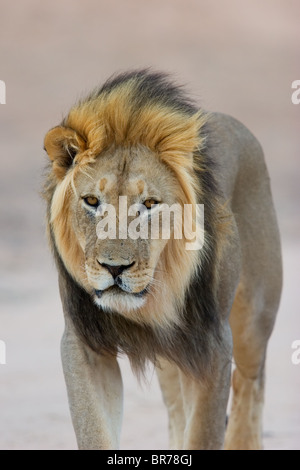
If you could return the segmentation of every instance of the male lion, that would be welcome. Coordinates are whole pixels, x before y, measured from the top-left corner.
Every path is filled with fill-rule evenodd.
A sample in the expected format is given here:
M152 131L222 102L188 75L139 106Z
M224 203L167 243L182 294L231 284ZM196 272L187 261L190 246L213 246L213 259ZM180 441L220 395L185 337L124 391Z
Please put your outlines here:
M49 237L59 273L59 284L66 325L62 341L62 358L72 418L80 449L115 449L119 447L122 413L122 381L117 360L118 353L127 354L135 371L142 372L147 361L155 364L169 416L170 445L174 449L221 449L224 445L226 409L230 385L232 352L236 366L233 376L233 403L225 439L225 449L260 449L262 445L261 428L266 350L278 307L282 282L280 244L267 170L260 144L241 123L226 115L199 111L180 88L172 84L165 75L146 71L135 71L114 77L72 108L60 125L50 130L45 137L45 148L51 162L45 187ZM116 227L120 226L123 214L119 213L119 196L126 196L129 206L139 203L147 212L149 226L154 212L161 204L204 205L204 244L201 250L187 250L188 236L174 237L175 222L171 219L171 237L127 237L119 233L114 237L97 237L97 227L104 214L101 208L110 203L116 210ZM200 223L193 213L193 227Z

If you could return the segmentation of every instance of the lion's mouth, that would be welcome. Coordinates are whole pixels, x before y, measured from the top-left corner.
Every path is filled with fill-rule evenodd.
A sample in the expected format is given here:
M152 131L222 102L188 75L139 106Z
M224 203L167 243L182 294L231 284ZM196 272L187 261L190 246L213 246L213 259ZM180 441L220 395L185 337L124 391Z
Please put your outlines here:
M100 299L103 295L105 293L114 295L119 294L125 294L136 297L137 298L142 298L148 293L148 289L147 287L145 288L141 291L136 293L130 292L124 290L120 287L116 285L113 285L104 290L96 290L96 288L94 292L96 297Z
M146 288L139 292L135 293L130 293L115 285L103 290L94 290L94 300L97 305L106 311L116 311L124 314L138 309L144 306L146 302L146 297L149 290Z

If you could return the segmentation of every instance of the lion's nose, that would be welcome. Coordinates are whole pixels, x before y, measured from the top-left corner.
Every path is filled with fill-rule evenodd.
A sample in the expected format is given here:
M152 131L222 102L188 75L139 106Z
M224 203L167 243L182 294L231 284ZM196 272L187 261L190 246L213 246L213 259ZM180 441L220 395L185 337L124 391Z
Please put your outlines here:
M132 264L124 265L111 265L106 263L102 263L98 261L100 265L107 269L115 280L124 270L128 269L134 265L136 263L134 262L130 263Z

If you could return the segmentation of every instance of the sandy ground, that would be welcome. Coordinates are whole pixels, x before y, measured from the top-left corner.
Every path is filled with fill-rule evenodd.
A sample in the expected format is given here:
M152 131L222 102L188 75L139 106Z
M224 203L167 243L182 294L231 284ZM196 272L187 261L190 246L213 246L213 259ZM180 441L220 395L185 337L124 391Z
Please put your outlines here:
M291 82L300 78L299 59L299 30L300 4L298 0L254 0L242 2L235 0L220 2L204 0L154 0L150 2L111 0L55 0L44 2L25 0L17 3L0 0L0 79L6 82L6 105L0 104L0 153L1 163L0 186L0 340L5 341L7 353L6 365L0 365L0 449L76 449L76 444L70 420L59 354L59 341L64 328L55 271L44 236L44 208L38 194L42 179L42 170L46 161L42 148L44 133L57 123L75 99L116 71L148 66L174 73L178 81L186 83L197 101L207 108L228 113L243 121L260 140L264 148L270 173L282 236L285 275L283 295L278 318L268 351L264 438L265 449L300 449L300 365L291 364L292 342L300 338L299 301L300 256L299 181L299 141L300 107L291 103ZM122 449L163 449L167 447L167 419L154 372L149 370L147 386L139 387L125 358L121 360L125 389L125 401Z

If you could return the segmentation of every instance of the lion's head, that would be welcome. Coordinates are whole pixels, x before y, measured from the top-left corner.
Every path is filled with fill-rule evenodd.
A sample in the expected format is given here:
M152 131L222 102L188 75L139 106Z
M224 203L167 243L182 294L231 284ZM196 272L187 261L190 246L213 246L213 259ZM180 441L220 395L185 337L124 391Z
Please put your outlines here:
M49 228L60 257L66 268L76 282L86 290L101 309L116 312L138 323L157 325L179 323L180 311L188 285L199 261L199 253L186 250L184 234L182 239L175 239L171 232L175 228L171 223L170 239L148 237L133 239L120 233L123 214L120 210L120 201L127 201L127 208L137 203L145 209L145 216L150 224L153 211L161 204L195 205L201 191L196 174L201 164L200 152L204 140L200 131L207 117L195 109L183 95L180 89L169 84L163 75L138 72L117 77L106 83L104 87L73 107L61 125L50 130L45 139L45 147L52 164L48 180ZM105 240L98 237L97 226L105 215L101 208L111 205L115 210L116 233ZM128 214L127 224L135 218Z

